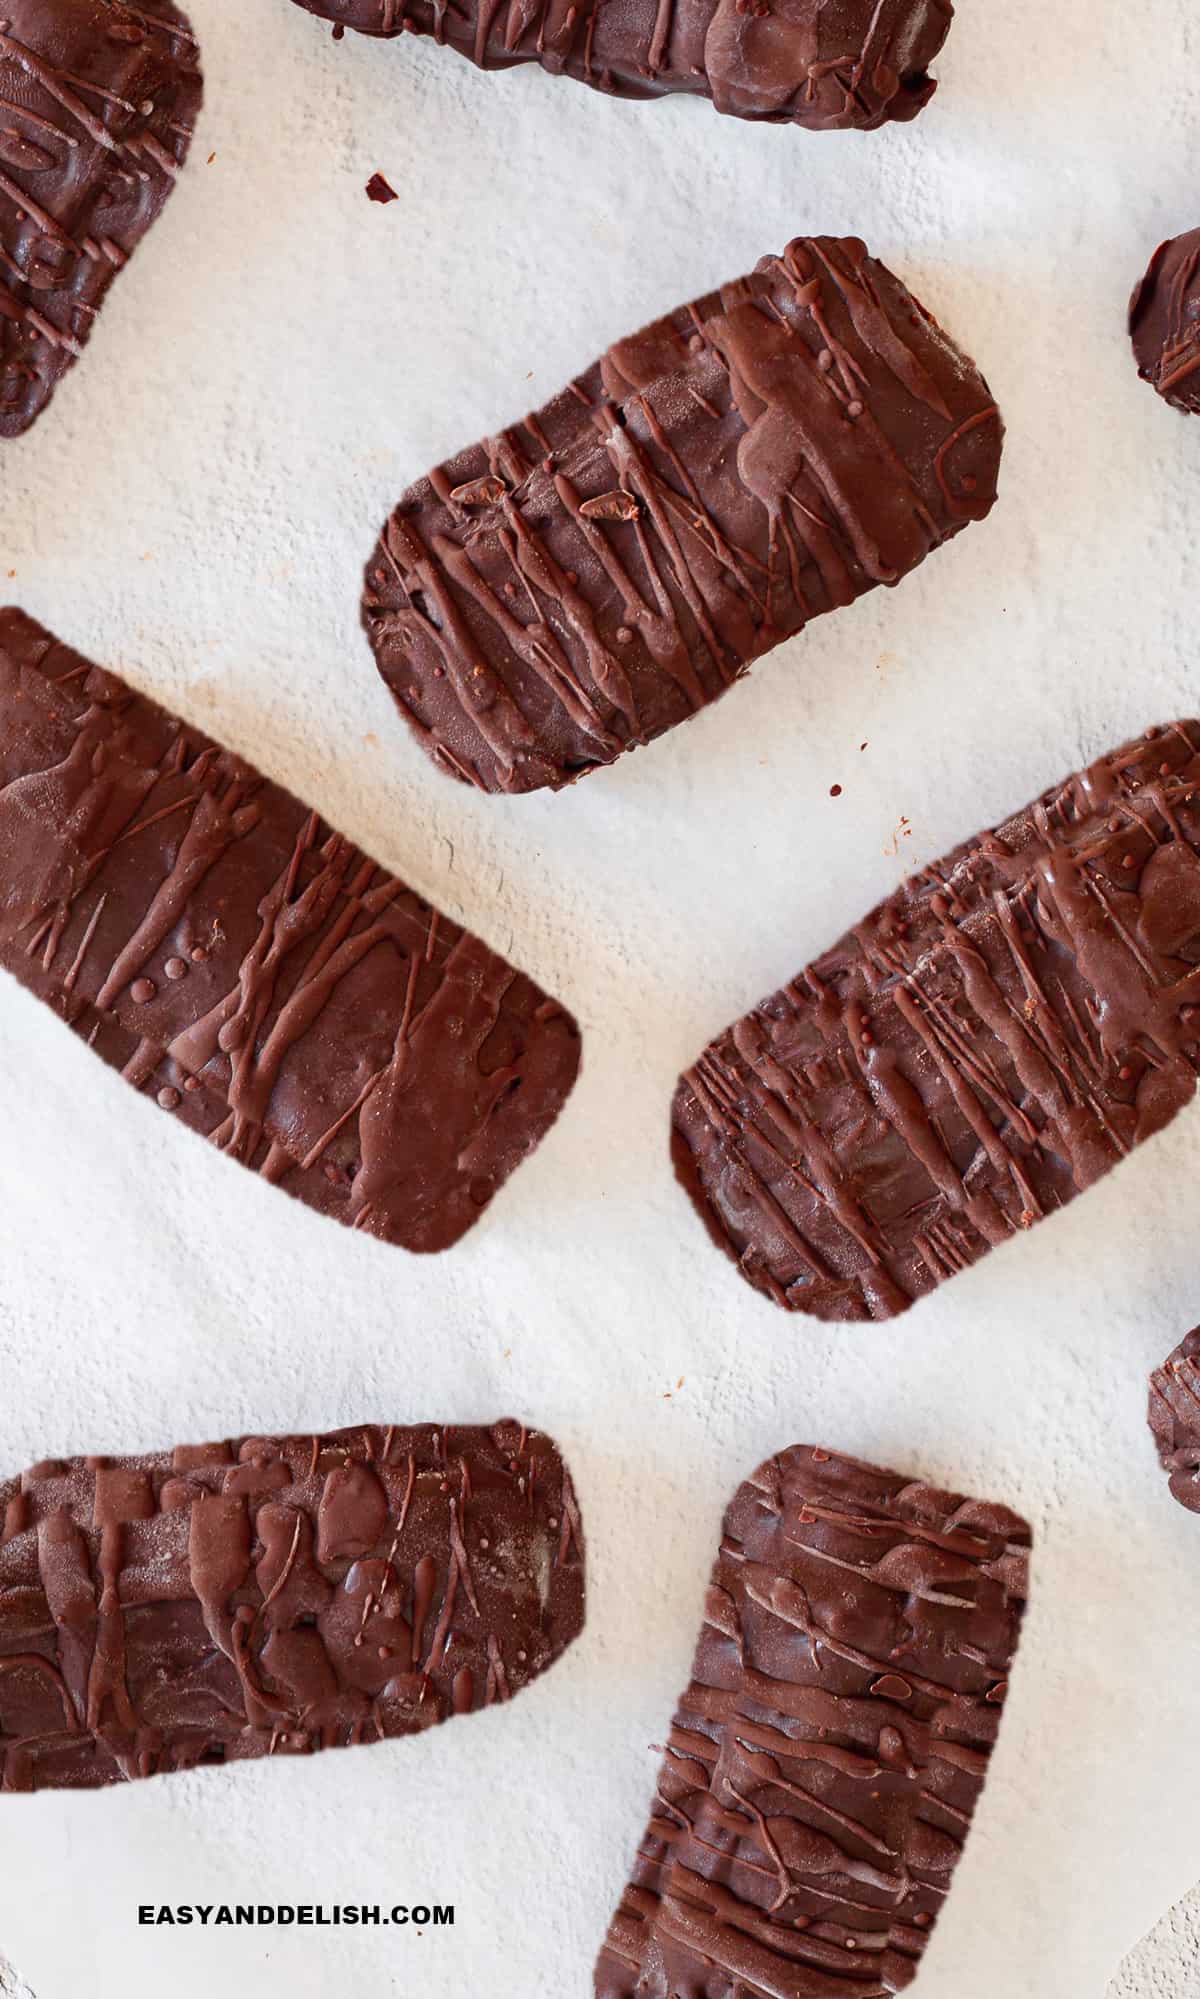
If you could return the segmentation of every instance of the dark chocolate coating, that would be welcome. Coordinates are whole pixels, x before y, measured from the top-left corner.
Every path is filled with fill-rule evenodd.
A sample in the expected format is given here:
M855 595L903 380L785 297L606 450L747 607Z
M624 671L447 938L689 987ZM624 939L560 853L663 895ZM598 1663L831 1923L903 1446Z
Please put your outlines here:
M87 342L109 287L161 212L187 154L202 93L198 45L185 15L167 0L152 0L149 8L113 0L0 0L0 439L18 436L34 422Z
M1187 414L1200 412L1200 229L1160 245L1131 301L1129 323L1138 372L1170 405Z
M1149 732L910 880L813 965L717 1039L680 1081L674 1104L673 1150L678 1174L717 1243L755 1286L784 1306L828 1320L886 1319L1091 1185L1193 1099L1200 1056L1200 724L1192 720Z
M363 618L383 677L422 744L447 771L490 792L557 788L665 732L720 696L750 663L820 615L901 578L995 501L1003 428L986 383L900 283L854 239L799 239L744 278L625 339L534 416L467 450L410 489L399 502L368 568Z
M1163 1469L1169 1474L1170 1493L1186 1509L1200 1514L1200 1329L1193 1330L1150 1378L1148 1419Z
M580 1036L573 1020L527 978L355 848L279 785L58 642L19 610L0 611L0 964L45 1001L136 1087L240 1161L323 1213L414 1251L442 1250L457 1240L554 1121L577 1076Z
M595 1970L596 1999L881 1999L909 1984L942 1908L987 1774L1023 1613L1030 1532L1025 1522L1002 1506L964 1499L820 1450L797 1446L768 1461L738 1491L726 1515L690 1683L674 1717L647 1830Z
M0 1487L0 1762L4 1791L91 1787L212 1763L305 1752L416 1733L455 1715L509 1699L556 1660L584 1627L584 1546L572 1481L552 1440L512 1420L488 1428L363 1427L319 1437L254 1437L128 1458L92 1458L42 1463Z
M435 38L489 71L532 62L617 97L644 99L682 93L707 97L720 112L754 120L798 125L813 130L874 129L886 123L911 120L926 106L938 86L927 70L945 43L955 13L950 0L756 0L590 0L583 7L568 0L471 0L450 9L438 0L296 0L307 11L370 36L391 37L406 31Z

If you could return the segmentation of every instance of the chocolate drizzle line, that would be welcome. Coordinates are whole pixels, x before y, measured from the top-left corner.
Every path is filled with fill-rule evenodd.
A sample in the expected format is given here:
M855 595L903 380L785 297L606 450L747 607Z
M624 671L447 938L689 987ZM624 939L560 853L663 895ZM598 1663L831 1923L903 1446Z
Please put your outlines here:
M556 1660L584 1627L584 1550L578 1508L567 1469L550 1438L507 1419L489 1428L363 1427L312 1437L251 1437L141 1456L44 1462L0 1487L0 1780L5 1791L98 1786L206 1764L318 1750L416 1733L456 1715L509 1699Z
M1171 1495L1187 1510L1200 1513L1200 1329L1193 1330L1150 1378L1148 1419L1163 1469L1168 1473Z
M910 121L925 107L937 87L927 70L945 43L954 14L951 0L749 0L526 0L337 0L297 0L307 11L367 35L387 37L409 32L432 37L488 71L530 62L618 97L642 99L683 92L708 98L720 112L755 120L793 124L812 129L874 129L890 121Z
M0 614L0 962L140 1090L229 1155L325 1214L414 1251L442 1250L457 1241L553 1123L577 1076L580 1037L572 1019L527 978L381 868L277 784L58 642L17 609Z
M0 0L0 439L18 436L33 423L88 340L109 286L161 212L187 154L202 93L198 47L185 16L166 0L144 9L112 0Z
M1133 296L1130 308L1130 330L1140 378L1150 383L1161 397L1185 414L1200 412L1200 229L1161 245Z
M949 1891L995 1742L1024 1609L1030 1530L1002 1506L964 1499L817 1449L797 1446L768 1461L738 1490L726 1515L690 1683L671 1725L648 1827L595 1969L596 1999L883 1999L910 1984Z
M986 383L899 282L855 240L799 239L744 278L625 339L543 409L436 470L402 497L368 566L363 617L381 673L422 746L451 774L490 792L557 788L662 734L723 694L751 662L817 617L905 574L994 503L1003 428Z
M825 1319L885 1319L1071 1200L1172 1119L1194 1096L1200 1059L1200 722L1151 730L909 881L826 954L714 1042L680 1081L673 1110L675 1169L713 1236L752 1284L783 1306Z

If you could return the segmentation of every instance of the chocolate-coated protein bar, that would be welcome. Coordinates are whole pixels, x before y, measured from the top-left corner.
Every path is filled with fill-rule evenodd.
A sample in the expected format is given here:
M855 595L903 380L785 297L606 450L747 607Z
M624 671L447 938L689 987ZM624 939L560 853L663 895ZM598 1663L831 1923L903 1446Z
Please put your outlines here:
M906 883L827 953L715 1041L681 1080L674 1103L673 1146L677 1172L714 1238L752 1283L782 1305L829 1320L885 1319L1070 1201L1171 1120L1195 1094L1200 1049L1200 723L1188 721L1149 731Z
M1193 1330L1153 1375L1150 1382L1148 1418L1162 1467L1168 1473L1171 1495L1186 1509L1200 1514L1200 1328Z
M564 1010L478 940L439 914L278 785L66 647L18 610L0 611L0 964L47 1002L138 1089L239 1161L323 1213L412 1250L440 1250L456 1242L553 1122L578 1073L579 1031Z
M507 1419L490 1428L365 1426L321 1436L252 1437L134 1457L43 1462L0 1488L0 1765L5 1792L96 1786L207 1764L363 1743L419 1732L450 1717L509 1699L553 1663L580 1632L584 1618L584 1550L580 1516L569 1475L552 1440Z
M380 671L420 742L446 771L489 792L558 788L667 731L723 694L748 665L819 616L910 573L934 549L993 507L1004 430L986 382L899 281L853 239L799 239L744 278L625 339L536 414L466 451L413 486L398 503L368 568L363 615Z
M1200 413L1200 229L1161 244L1130 301L1130 330L1139 376L1152 385L1162 398L1184 414Z
M595 1970L596 1999L882 1999L909 1984L948 1894L996 1738L1024 1607L1030 1532L1005 1507L961 1498L819 1449L795 1446L769 1461L739 1489L726 1515L693 1669L670 1730L649 1824Z
M202 94L198 46L186 16L167 0L143 7L112 0L0 0L0 440L21 434L34 422L86 344L109 287L160 214L186 157Z
M469 0L450 9L434 0L297 0L307 11L370 36L391 37L407 32L432 37L488 71L536 62L553 75L566 75L616 97L643 98L682 93L707 97L724 114L815 129L868 129L916 117L937 89L928 69L944 44L954 16L951 0L764 0L626 0L619 6L573 0Z

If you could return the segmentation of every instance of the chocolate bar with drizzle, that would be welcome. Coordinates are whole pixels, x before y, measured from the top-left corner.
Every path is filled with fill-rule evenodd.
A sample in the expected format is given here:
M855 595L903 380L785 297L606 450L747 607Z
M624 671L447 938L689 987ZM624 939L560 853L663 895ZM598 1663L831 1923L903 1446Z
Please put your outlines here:
M0 1486L0 1781L5 1792L105 1785L196 1766L364 1743L420 1732L455 1715L506 1701L556 1661L583 1628L585 1576L581 1520L569 1473L551 1439L508 1419L489 1428L364 1426L321 1436L255 1436L145 1455L46 1461Z
M915 118L937 89L928 69L944 45L955 12L951 0L791 0L770 6L766 0L623 0L619 6L576 0L463 0L451 7L442 0L297 0L307 11L369 36L392 37L408 32L431 37L489 71L532 62L617 97L641 99L684 93L708 98L718 111L750 120L791 124L814 130L870 129Z
M553 1123L577 1076L580 1036L569 1014L479 940L449 921L277 784L62 644L18 610L0 616L0 962L160 1107L318 1211L413 1251L441 1250L456 1242Z
M664 733L722 695L750 663L821 615L908 575L931 551L992 509L1004 428L985 381L899 281L853 239L798 239L750 275L624 339L537 414L462 453L403 495L368 566L363 615L380 671L419 741L446 771L489 792L557 788Z
M1139 374L1166 401L1184 414L1200 414L1200 230L1195 230L1160 245L1131 300L1129 318L1130 333Z
M1157 728L1055 788L1011 820L910 879L831 950L713 1042L680 1082L673 1108L676 1171L715 1240L749 1281L781 1305L828 1320L885 1319L1074 1199L1192 1101L1200 1068L1200 722Z
M113 0L0 0L0 440L17 436L31 426L85 346L111 283L158 218L186 158L202 94L198 44L186 16L167 0L153 0L149 8Z
M728 1510L689 1685L672 1722L649 1824L595 1970L596 1999L882 1999L910 1984L948 1894L995 1744L1026 1598L1030 1529L1005 1507L965 1499L822 1450L797 1446L768 1461L740 1488Z
M1151 1375L1148 1419L1163 1470L1168 1473L1170 1493L1186 1509L1200 1514L1200 1327L1188 1334L1163 1365Z

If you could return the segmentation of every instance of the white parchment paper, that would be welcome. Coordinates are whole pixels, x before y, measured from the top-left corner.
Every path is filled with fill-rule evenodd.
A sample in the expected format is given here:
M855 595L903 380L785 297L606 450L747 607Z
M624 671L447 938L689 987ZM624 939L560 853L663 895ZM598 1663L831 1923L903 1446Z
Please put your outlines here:
M789 975L912 868L1147 723L1195 712L1200 435L1137 383L1122 332L1125 298L1160 236L1200 221L1192 112L1200 33L1184 0L1105 8L1093 0L962 0L935 104L916 127L865 138L743 128L699 104L621 105L536 72L488 78L431 45L335 42L286 0L190 0L205 49L208 101L189 167L164 217L112 293L93 346L35 430L0 465L0 586L61 634L253 757L567 1000L585 1027L585 1075L558 1129L456 1253L422 1262L324 1224L178 1132L7 981L0 988L0 1460L11 1471L46 1453L133 1450L242 1429L521 1413L553 1431L571 1455L585 1509L591 1561L590 1625L564 1664L516 1703L407 1744L170 1779L103 1795L0 1798L0 1944L41 1999L377 1994L579 1999L644 1821L661 1736L688 1665L722 1508L737 1480L774 1448L818 1441L1024 1508L1038 1528L1034 1602L991 1781L919 1986L922 1999L1099 1999L1130 1946L1200 1877L1200 1524L1170 1503L1143 1424L1146 1372L1200 1316L1198 1108L1076 1206L886 1329L822 1329L759 1300L712 1249L669 1172L666 1111L675 1076L711 1033ZM390 502L435 459L541 401L612 338L747 267L799 231L859 232L916 287L987 371L1011 426L1001 506L902 587L819 624L698 721L560 798L479 799L443 780L407 740L356 628L360 569ZM139 1902L452 1900L452 1931L206 1931L138 1928ZM382 209L362 189L380 168L402 197Z

